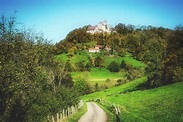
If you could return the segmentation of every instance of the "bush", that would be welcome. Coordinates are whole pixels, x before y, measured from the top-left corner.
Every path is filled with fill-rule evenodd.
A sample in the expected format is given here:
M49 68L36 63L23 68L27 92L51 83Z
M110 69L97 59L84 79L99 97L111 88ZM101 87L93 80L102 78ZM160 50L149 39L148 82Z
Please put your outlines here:
M108 65L108 68L111 73L112 72L119 72L120 68L119 64L115 61L114 61L112 62Z
M126 68L126 64L124 60L122 60L120 66L122 68Z

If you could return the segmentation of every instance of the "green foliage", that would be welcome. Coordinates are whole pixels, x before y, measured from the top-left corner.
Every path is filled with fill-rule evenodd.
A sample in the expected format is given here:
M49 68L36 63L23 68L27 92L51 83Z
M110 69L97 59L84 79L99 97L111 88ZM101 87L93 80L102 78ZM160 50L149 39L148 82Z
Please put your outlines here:
M114 27L116 28L115 29L118 33L123 34L127 34L128 32L128 30L125 24L121 23L120 23Z
M65 40L56 45L56 48L58 48L67 52L75 45L81 44L87 48L80 48L78 45L78 50L85 50L89 48L95 46L89 43L97 42L94 44L100 44L104 46L108 45L112 48L109 52L101 51L102 55L111 55L111 58L116 55L124 57L124 62L130 62L133 66L138 67L143 67L142 64L137 61L138 60L144 62L148 64L148 68L146 70L146 75L148 75L147 87L155 87L181 81L180 77L182 77L181 73L182 69L182 64L183 58L182 40L183 30L181 26L179 26L172 30L166 28L160 27L146 26L136 27L133 25L127 25L120 23L114 27L114 31L110 33L102 33L90 34L86 32L87 27L83 28L76 29L68 34ZM92 66L100 67L100 60L95 60L90 57L90 62ZM104 61L104 66L108 66L112 61L106 60L108 61ZM130 52L133 56L127 58L124 54ZM136 59L133 63L132 57ZM116 61L119 63L121 62ZM115 59L110 59L113 60Z
M128 92L134 91L140 88L142 89L155 88L160 86L183 81L183 74L182 76L183 69L183 57L183 29L181 26L177 27L173 30L161 27L157 28L152 26L144 26L135 29L134 25L127 25L120 23L114 27L115 32L111 32L110 34L104 33L91 34L87 35L88 34L80 29L77 29L70 33L67 38L55 47L61 47L64 52L74 52L71 49L75 44L80 43L81 49L78 45L78 50L85 50L90 47L94 47L86 44L96 41L96 44L100 44L104 46L108 44L111 48L110 52L101 51L101 53L91 54L88 56L89 52L84 54L83 59L89 59L90 66L101 67L100 69L93 69L92 67L89 73L90 81L97 86L97 81L102 79L104 82L108 78L118 80L118 84L122 84L126 82L123 87L120 86L108 91L100 92L95 93L97 94L88 95L90 100L97 97L95 96L101 96L111 101L116 100L116 103L120 104L124 111L121 117L121 121L182 121L182 118L180 118L182 110L179 106L182 106L182 98L180 95L180 87L173 86L173 89L166 87L165 91L160 88L151 90L143 91L142 92L138 91L131 93ZM102 67L106 68L114 61L119 64L121 68L125 68L125 78L119 77L119 73L111 73L106 71L106 69L101 68ZM134 83L126 83L127 82L143 76L144 68L147 78L146 82L132 81ZM170 90L173 95L166 94L166 90ZM174 89L179 94L175 95ZM134 87L128 87L128 84L130 84ZM82 72L76 72L72 74L76 74ZM102 57L103 61L98 57ZM86 39L89 42L85 43ZM73 62L74 62L78 59L74 59ZM129 98L127 93L130 93ZM111 66L112 70L115 68ZM83 38L79 35L82 34ZM111 71L117 71L116 69ZM75 56L73 55L72 60ZM170 102L165 102L170 100ZM68 43L65 41L68 40ZM85 61L86 64L88 61ZM167 108L164 106L168 106ZM143 64L146 63L147 65Z
M90 67L91 67L90 63L87 63L85 67L86 69L86 71L90 71Z
M67 121L68 122L75 122L79 121L79 120L83 114L85 114L87 111L87 106L85 102L83 106L83 107L79 109L79 111L73 115L68 118Z
M62 77L61 84L67 87L72 87L74 84L73 80L71 76L71 74L66 74L66 75L63 79Z
M70 63L71 62L66 62L64 70L69 72L73 71L72 66Z
M126 66L126 64L124 60L122 60L120 66L120 68L125 68Z
M111 62L107 68L110 70L108 71L115 72L119 72L120 68L119 64L115 61Z
M96 57L94 63L96 68L97 67L103 67L104 60L101 56L97 56L99 57Z
M75 64L79 72L80 71L84 71L85 70L85 66L84 66L83 62L79 61L81 62L76 62Z
M0 28L0 36L0 109L1 107L0 116L0 121L16 121L14 122L26 121L28 122L47 121L47 116L56 114L63 107L67 107L77 103L79 101L78 92L73 92L73 88L66 89L65 87L71 87L73 82L70 75L65 72L62 64L56 61L53 54L53 45L49 44L41 35L35 34L31 32L23 32L15 28L15 17L11 17L8 19L3 16L0 22L0 26L3 28ZM62 85L64 79L69 82L64 83L65 86Z
M172 34L168 42L167 56L166 57L163 63L163 69L162 67L163 73L162 78L163 84L167 84L171 83L178 82L182 81L183 76L181 72L183 71L183 57L183 39L182 41L183 35L183 27L181 26L177 26L179 27L176 27L174 32Z
M91 89L88 83L83 79L77 79L75 82L74 86L75 88L81 95L88 94L91 92Z

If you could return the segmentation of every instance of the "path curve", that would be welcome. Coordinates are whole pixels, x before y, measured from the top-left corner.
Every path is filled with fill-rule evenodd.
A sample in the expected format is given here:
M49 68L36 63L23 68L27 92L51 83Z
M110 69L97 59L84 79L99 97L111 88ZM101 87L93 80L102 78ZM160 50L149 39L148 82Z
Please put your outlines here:
M88 111L82 116L78 122L107 122L107 115L106 114L96 103L92 102L87 102L87 107Z

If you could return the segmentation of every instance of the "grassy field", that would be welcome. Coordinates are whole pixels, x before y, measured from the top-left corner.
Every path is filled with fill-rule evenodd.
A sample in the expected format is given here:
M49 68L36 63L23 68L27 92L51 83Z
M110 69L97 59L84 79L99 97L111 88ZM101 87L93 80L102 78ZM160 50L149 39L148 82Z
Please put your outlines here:
M76 62L83 61L85 64L90 61L89 60L88 58L90 54L93 56L91 57L95 57L94 58L102 54L98 53L89 53L88 51L78 51L78 53L71 57L67 56L69 55L64 53L62 54L56 55L55 58L60 61L65 62L70 61L71 64L75 64ZM146 65L140 61L138 61L131 56L129 55L124 56L126 57L113 56L103 55L104 63L104 67L106 67L113 61L115 61L119 63L120 64L123 59L127 64L133 65L131 66L135 67L145 67Z
M93 100L97 98L100 98L105 100L110 96L115 95L113 96L120 94L120 93L124 93L128 91L132 91L136 90L136 86L142 83L148 79L146 77L142 77L142 78L137 79L128 83L118 86L117 86L107 89L97 92L93 93L94 94L89 94L82 97L83 99L87 101L89 100Z
M77 62L81 62L79 61L84 62L85 65L88 61L88 52L86 51L78 51L78 53L71 57L67 56L69 55L64 53L62 54L56 55L55 58L60 61L66 63L68 60L71 64L75 64Z
M89 100L99 98L101 98L109 102L117 104L122 108L122 113L120 117L121 121L126 122L141 122L145 121L150 122L182 122L183 120L183 94L182 96L183 90L183 82L181 82L161 87L142 91L136 90L136 85L140 84L146 80L146 78L144 77L119 86L115 87L102 91L91 94L84 96L83 97L84 100Z
M125 72L112 73L108 70L105 68L100 68L102 69L96 68L91 68L91 70L89 73L88 71L82 72L72 72L71 74L73 78L73 79L77 79L79 77L84 77L85 80L88 81L89 84L94 85L97 83L100 85L107 84L109 86L113 86L118 82L115 82L119 79L123 78L123 77L125 73ZM108 81L105 80L109 79L108 80Z
M111 86L113 86L118 83L116 82L119 78L120 79L124 78L125 72L123 71L121 71L117 73L113 73L106 69L107 66L113 61L115 61L119 63L120 64L122 60L125 60L126 63L131 65L134 67L143 67L147 66L143 63L132 58L129 54L124 57L114 56L103 55L104 63L104 67L106 68L100 68L102 69L96 68L91 68L91 71L87 72L89 71L79 72L80 71L71 72L73 79L75 79L79 77L85 77L85 78L91 85L95 85L97 82L99 85L103 85L104 84L110 87ZM97 53L90 53L87 51L78 51L74 56L70 57L69 58L68 54L64 54L56 55L55 58L60 61L64 62L71 61L69 62L73 65L77 62L81 61L85 64L90 61L88 60L89 55L92 55L92 57L96 57L103 54ZM107 78L110 82L106 82ZM96 43L94 42L90 43L92 44Z

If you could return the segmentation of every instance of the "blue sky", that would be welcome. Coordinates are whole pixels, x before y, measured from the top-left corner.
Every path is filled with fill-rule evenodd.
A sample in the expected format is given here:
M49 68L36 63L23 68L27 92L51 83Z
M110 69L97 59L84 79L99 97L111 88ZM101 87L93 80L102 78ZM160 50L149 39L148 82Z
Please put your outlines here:
M17 10L16 17L18 22L22 22L26 28L34 28L38 32L44 33L44 37L54 42L58 42L62 39L64 39L68 32L76 28L84 26L89 24L94 25L100 21L107 20L109 24L113 27L119 23L131 24L136 25L150 25L159 27L160 26L173 29L176 25L183 24L183 0L0 0L0 14L7 16L13 15L14 11Z

